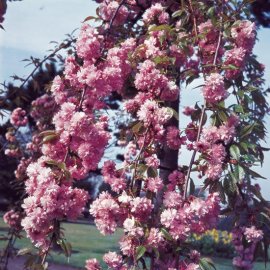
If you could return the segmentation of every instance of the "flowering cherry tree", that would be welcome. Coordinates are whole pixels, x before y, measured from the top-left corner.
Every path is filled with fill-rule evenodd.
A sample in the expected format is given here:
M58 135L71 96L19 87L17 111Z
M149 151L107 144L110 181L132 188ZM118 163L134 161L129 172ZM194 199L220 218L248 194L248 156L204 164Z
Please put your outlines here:
M263 162L263 153L266 149L260 145L265 136L264 117L268 110L262 78L264 68L252 52L256 38L256 26L250 13L248 1L230 1L224 0L202 1L189 0L179 1L170 0L158 1L131 0L105 1L100 0L96 17L88 16L82 25L76 43L76 52L66 57L63 75L55 77L48 93L33 102L29 112L17 107L11 114L10 122L17 129L28 124L28 118L34 119L37 127L31 142L23 149L16 142L16 136L10 132L6 137L12 147L5 150L7 155L14 157L22 157L15 174L18 179L24 174L26 195L22 205L23 213L17 213L12 210L5 215L4 220L16 230L23 228L35 246L39 248L39 258L32 263L32 267L38 266L47 269L46 259L53 242L58 242L67 252L68 246L59 230L59 221L66 219L76 219L89 198L87 191L73 187L73 183L82 179L98 167L111 137L108 127L107 100L115 92L122 97L124 111L132 117L133 122L121 132L126 146L123 164L116 164L112 159L101 163L104 182L110 185L112 192L102 192L89 208L99 232L105 235L114 233L117 227L123 227L123 236L119 243L119 252L107 252L103 259L109 269L164 269L177 270L214 269L212 263L201 257L200 253L189 245L188 238L192 233L201 234L216 226L220 215L228 215L234 220L233 241L236 253L233 263L237 270L252 269L257 249L268 250L269 236L265 233L269 227L269 206L260 193L259 185L253 183L253 179L264 178L253 170L253 165ZM191 103L180 113L179 108L182 89L187 85L200 81L199 90L204 101L200 103ZM208 190L205 200L195 195L193 178L199 178L203 190ZM87 270L102 270L100 263L94 258L89 258L85 266ZM184 117L189 118L189 123L180 129L179 122ZM190 151L189 163L184 162L182 151Z

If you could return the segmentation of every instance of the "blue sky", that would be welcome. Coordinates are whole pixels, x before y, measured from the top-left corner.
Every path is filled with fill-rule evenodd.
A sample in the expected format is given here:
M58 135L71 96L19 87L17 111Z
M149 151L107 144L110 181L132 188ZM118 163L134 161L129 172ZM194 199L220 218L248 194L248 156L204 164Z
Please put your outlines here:
M5 31L0 31L0 82L9 81L9 77L16 74L22 77L28 75L32 67L24 68L25 62L21 62L22 59L29 58L31 55L35 57L43 57L53 46L50 41L60 41L65 38L65 34L70 33L75 29L80 27L81 22L89 15L95 15L96 4L90 0L25 0L18 2L8 3L8 8L4 23ZM259 40L256 45L255 52L258 56L258 60L266 65L265 80L266 78L266 86L270 87L270 29L260 29L258 35ZM182 89L182 105L187 105L192 101L202 99L198 90L192 90L188 89ZM263 193L266 198L270 200L270 176L269 179L260 181ZM258 171L265 176L269 176L270 154L267 152L263 168L258 168ZM270 141L268 137L266 144L270 148ZM267 118L267 124L270 130L270 122Z

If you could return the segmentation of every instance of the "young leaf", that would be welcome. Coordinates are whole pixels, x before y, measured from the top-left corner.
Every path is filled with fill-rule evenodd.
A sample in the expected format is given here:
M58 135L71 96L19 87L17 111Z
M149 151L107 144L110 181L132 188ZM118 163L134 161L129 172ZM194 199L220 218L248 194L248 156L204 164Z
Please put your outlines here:
M163 235L167 240L172 241L173 239L169 232L164 228L161 228L161 231Z
M215 266L210 260L205 258L201 258L199 264L202 270L213 270L213 269L217 270Z
M233 158L237 160L239 160L240 156L240 151L238 147L239 146L233 145L230 147L230 153Z
M146 251L146 247L142 246L138 246L136 249L136 260L138 260L144 255Z

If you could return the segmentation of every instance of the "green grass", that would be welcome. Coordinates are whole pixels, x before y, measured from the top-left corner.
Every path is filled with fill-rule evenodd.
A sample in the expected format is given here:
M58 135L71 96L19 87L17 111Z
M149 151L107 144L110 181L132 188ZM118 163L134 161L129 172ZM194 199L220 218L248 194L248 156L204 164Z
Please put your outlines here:
M65 230L66 237L68 242L72 243L72 255L68 262L67 258L62 254L52 252L50 257L50 261L61 264L67 264L79 268L83 268L85 264L85 260L89 258L96 258L101 261L104 253L109 251L113 251L118 249L118 241L121 236L122 231L119 228L114 235L108 236L102 236L97 229L93 225L81 224L63 223L62 226ZM220 258L214 258L215 265L217 270L232 270L233 268L231 260ZM16 248L31 247L31 244L28 239L25 238L17 240L16 244ZM0 235L7 234L7 227L0 218ZM265 263L256 263L254 269L255 270L265 270L264 264ZM4 241L0 241L0 248L4 247L5 243ZM270 265L268 265L266 270L270 270Z
M101 235L97 229L93 225L83 224L64 223L61 225L64 229L67 241L72 244L72 254L68 261L67 257L63 254L59 254L58 252L51 252L50 261L61 264L67 264L76 267L83 268L85 264L85 260L89 258L96 258L101 262L104 253L110 251L114 251L118 249L117 244L122 232L119 228L116 233L110 236L105 236ZM17 239L15 246L19 249L26 247L33 247L27 238ZM6 224L0 218L0 235L7 234L7 229ZM0 248L2 248L6 245L5 241L0 241Z

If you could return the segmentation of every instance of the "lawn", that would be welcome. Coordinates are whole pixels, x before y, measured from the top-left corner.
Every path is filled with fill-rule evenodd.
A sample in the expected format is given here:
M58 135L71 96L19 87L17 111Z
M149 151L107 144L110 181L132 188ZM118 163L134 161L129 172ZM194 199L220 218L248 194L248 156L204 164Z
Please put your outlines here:
M79 268L84 268L85 260L89 258L96 258L101 261L104 253L108 251L112 251L117 250L117 243L122 233L120 229L116 231L115 235L105 237L101 235L93 225L82 224L68 223L63 223L62 226L66 232L67 239L72 245L72 255L68 262L67 258L62 254L52 252L50 259L53 262L61 264L67 264ZM230 260L219 258L214 258L216 265L217 270L232 270L233 268ZM31 243L26 239L21 239L16 242L16 248L31 247ZM1 235L7 232L7 227L0 218L0 233ZM254 270L265 270L264 263L256 263ZM0 240L0 245L1 249L4 245L4 242ZM265 269L270 270L270 265Z

